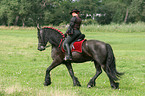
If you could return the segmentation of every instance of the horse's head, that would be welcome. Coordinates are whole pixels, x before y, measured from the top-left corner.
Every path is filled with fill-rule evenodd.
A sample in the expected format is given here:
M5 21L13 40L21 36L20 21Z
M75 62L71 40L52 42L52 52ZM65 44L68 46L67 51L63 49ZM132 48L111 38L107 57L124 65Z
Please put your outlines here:
M38 50L41 51L45 50L47 43L48 42L54 47L58 47L62 41L63 37L64 39L64 34L57 29L50 27L45 27L41 28L37 26L38 34Z
M41 28L37 27L38 33L38 50L41 51L45 50L45 45L46 47L47 42L45 42L45 31Z

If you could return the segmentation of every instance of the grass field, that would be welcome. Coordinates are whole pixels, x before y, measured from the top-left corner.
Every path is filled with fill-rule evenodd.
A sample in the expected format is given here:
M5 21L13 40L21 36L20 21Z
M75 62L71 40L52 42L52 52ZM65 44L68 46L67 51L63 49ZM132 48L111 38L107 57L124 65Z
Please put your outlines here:
M73 64L75 75L79 80L82 86L80 87L73 87L73 83L65 66L61 65L51 71L51 75L52 83L50 86L46 87L43 86L44 79L46 68L51 64L52 60L50 55L51 53L51 47L44 51L43 52L37 51L37 32L36 28L30 28L8 27L0 27L0 96L144 96L145 94L145 36L145 23L129 25L112 25L100 26L96 25L88 26L84 26L81 31L86 34L86 39L95 39L103 41L109 43L113 48L116 59L116 64L118 72L125 72L125 75L121 78L120 83L120 89L116 90L111 89L107 75L103 72L96 81L96 86L90 89L87 88L87 84L92 77L95 73L95 69L93 63L94 62L88 62L81 64ZM60 27L60 30L64 33L66 29Z

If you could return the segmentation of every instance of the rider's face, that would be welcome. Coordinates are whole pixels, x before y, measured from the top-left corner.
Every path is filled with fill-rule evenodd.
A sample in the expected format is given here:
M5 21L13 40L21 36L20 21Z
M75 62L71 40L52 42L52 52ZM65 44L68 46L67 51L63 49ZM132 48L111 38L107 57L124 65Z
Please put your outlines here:
M74 11L72 14L72 16L77 16L78 14L77 15Z

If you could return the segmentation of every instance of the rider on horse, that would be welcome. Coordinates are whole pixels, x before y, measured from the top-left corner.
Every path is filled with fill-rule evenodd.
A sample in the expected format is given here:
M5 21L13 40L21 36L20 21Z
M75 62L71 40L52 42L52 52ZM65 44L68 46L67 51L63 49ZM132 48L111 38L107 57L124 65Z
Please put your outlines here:
M80 28L82 19L81 21L81 17L80 19L79 14L80 11L76 9L73 10L69 13L74 17L71 18L70 25L65 34L67 35L64 41L64 47L66 51L65 58L63 59L67 61L68 60L72 60L72 56L71 52L70 45L77 37L81 35Z

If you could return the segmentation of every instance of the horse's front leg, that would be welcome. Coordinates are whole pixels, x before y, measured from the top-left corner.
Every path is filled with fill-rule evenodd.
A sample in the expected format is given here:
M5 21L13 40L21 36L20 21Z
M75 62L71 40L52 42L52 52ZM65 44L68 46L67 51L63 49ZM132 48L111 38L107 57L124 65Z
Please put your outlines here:
M68 70L71 77L73 81L73 85L76 86L81 86L80 82L79 82L77 77L74 76L74 74L71 63L69 62L65 64Z
M61 64L62 63L56 62L58 60L54 60L51 65L47 68L45 78L44 86L47 86L51 84L50 71L57 66Z

